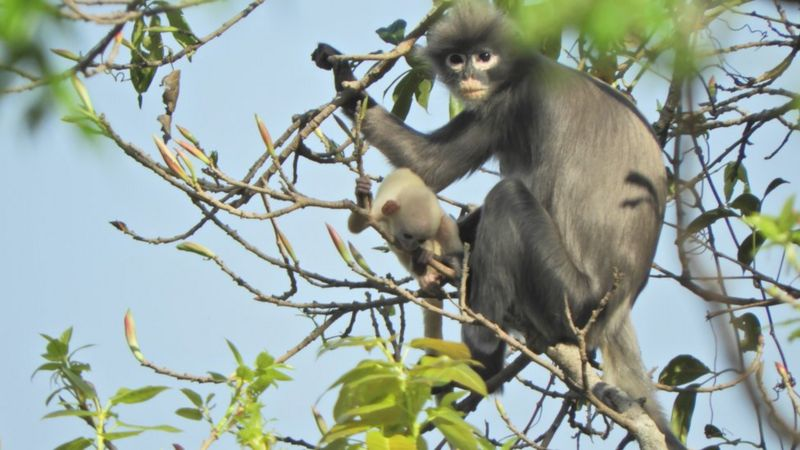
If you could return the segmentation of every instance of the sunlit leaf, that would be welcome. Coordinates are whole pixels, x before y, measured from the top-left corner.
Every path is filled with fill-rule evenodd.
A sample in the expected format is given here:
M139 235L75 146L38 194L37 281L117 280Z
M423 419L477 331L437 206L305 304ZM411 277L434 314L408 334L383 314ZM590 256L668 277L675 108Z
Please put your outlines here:
M406 21L402 19L398 19L388 26L379 28L375 31L381 39L385 42L395 45L399 44L403 39L405 35Z
M759 319L752 313L746 313L732 319L732 323L738 330L742 331L743 335L740 340L740 344L742 352L751 351L757 351L761 341L762 332Z
M694 391L683 391L678 394L673 406L670 425L673 432L684 445L691 425L691 421L695 406L695 402L697 393ZM695 388L700 386L695 384L688 387Z
M424 350L432 350L438 354L447 356L455 360L468 360L472 357L468 347L464 344L460 342L447 341L439 339L429 338L417 338L412 340L409 344L411 347Z
M678 386L693 381L702 376L711 373L710 369L700 361L691 355L684 354L677 356L671 360L658 376L659 383L671 386Z
M117 392L109 401L113 404L133 404L147 401L164 391L168 389L168 387L162 386L147 386L142 388L132 390L125 388L120 388Z

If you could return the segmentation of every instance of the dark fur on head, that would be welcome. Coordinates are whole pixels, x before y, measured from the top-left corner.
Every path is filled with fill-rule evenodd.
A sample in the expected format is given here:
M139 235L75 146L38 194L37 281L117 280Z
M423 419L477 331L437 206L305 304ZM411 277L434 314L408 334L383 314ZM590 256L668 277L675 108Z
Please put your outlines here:
M446 16L429 30L425 54L438 67L447 53L469 49L479 49L488 45L497 51L508 50L509 43L514 41L513 27L504 15L485 1L477 0L462 0L449 10Z

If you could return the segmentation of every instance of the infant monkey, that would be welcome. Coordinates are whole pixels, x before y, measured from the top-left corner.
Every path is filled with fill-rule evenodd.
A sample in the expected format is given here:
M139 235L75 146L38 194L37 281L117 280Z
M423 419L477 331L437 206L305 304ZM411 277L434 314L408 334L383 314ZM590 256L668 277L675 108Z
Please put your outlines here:
M389 246L403 266L413 275L424 292L434 293L439 290L442 280L442 275L427 264L435 257L442 259L444 263L458 272L463 254L463 245L459 238L458 227L455 221L443 211L433 191L424 183L422 179L407 168L399 168L386 176L377 191L375 198L371 203L370 212L372 219L380 223L394 240ZM441 339L441 316L428 310L424 310L425 336ZM371 199L371 181L366 177L360 177L356 183L356 195L359 206L366 207L367 201ZM368 218L354 212L349 216L348 227L352 233L359 233L368 226ZM430 304L442 308L441 300L429 299Z

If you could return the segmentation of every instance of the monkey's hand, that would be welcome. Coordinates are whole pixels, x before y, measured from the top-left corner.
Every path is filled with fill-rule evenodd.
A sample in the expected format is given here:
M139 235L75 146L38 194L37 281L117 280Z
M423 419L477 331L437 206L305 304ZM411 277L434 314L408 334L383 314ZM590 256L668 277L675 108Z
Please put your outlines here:
M372 200L371 189L371 185L372 183L368 176L364 175L357 178L356 183L355 194L358 205L363 208L369 208Z
M319 43L317 47L311 54L311 58L319 68L326 70L332 70L334 74L334 82L337 93L341 93L344 99L341 105L345 113L352 118L355 114L359 100L366 99L371 107L377 104L368 96L364 92L356 91L350 88L343 86L344 82L356 80L351 66L348 61L331 61L330 56L342 55L341 53L330 45L323 43Z
M341 55L341 53L330 45L323 43L319 43L317 47L311 54L311 58L319 68L326 70L333 70L336 90L340 92L346 89L342 84L345 81L354 81L356 80L349 62L345 61L333 61L329 58L332 56Z
M333 67L333 63L329 59L330 56L339 55L342 53L337 50L328 44L323 43L319 43L317 48L311 53L311 58L319 68L326 70L331 70Z

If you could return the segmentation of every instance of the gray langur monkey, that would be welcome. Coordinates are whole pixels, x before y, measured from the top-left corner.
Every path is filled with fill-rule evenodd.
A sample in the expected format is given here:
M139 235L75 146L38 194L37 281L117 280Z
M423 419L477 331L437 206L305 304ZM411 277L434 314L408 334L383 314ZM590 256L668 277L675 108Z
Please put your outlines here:
M427 187L422 179L406 167L395 170L385 177L378 189L374 200L371 199L371 183L368 177L360 177L356 184L356 196L360 206L365 207L367 198L371 204L370 215L373 220L381 224L394 241L389 247L404 267L418 282L423 292L436 293L439 289L442 282L442 275L428 264L432 258L439 257L449 266L457 271L460 267L463 248L459 235L459 230L455 220L443 211L433 191ZM424 332L425 337L442 339L442 320L440 315L423 308ZM348 220L348 229L354 233L359 233L367 227L369 220L360 213L352 212ZM425 300L440 309L443 305L441 299L430 298Z
M666 194L666 173L660 154L661 148L645 118L623 95L601 82L520 45L514 27L506 17L485 3L461 0L428 32L426 54L439 79L465 103L465 109L442 127L428 134L413 130L364 93L345 88L341 83L355 79L349 63L328 58L340 53L327 44L320 44L311 57L320 68L333 70L336 89L342 93L343 109L352 119L358 100L368 101L362 129L369 143L383 153L394 166L411 168L436 192L474 171L492 157L498 161L502 178L486 195L483 206L460 227L462 240L472 243L467 298L469 307L505 328L521 331L533 349L540 351L557 342L577 342L565 308L577 327L585 326L606 297L607 303L587 333L587 345L601 350L605 379L640 402L666 436L669 448L684 448L672 433L654 394L654 389L642 361L629 310L646 283L663 220ZM462 326L462 337L476 359L483 363L485 379L503 369L505 345L490 329L474 324Z

